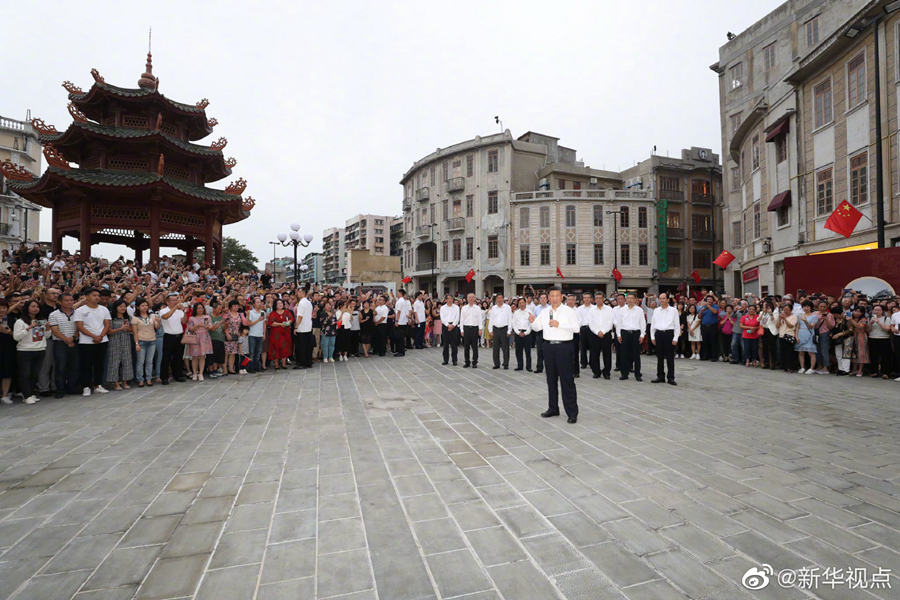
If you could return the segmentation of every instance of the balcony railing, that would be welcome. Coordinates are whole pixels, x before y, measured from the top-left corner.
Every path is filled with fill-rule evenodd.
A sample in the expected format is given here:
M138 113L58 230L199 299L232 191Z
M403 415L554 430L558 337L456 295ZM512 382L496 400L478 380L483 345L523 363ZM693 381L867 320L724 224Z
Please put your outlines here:
M713 198L710 194L696 193L692 193L691 197L692 203L696 204L700 204L713 205Z
M416 190L415 195L416 201L425 201L429 200L430 196L430 187L424 187Z
M454 177L445 181L445 188L448 192L452 192L464 190L465 186L465 177Z
M403 199L402 205L402 209L405 213L406 212L410 211L412 208L412 199L408 197Z
M420 262L415 264L415 271L429 271L436 266L434 262Z
M684 240L684 228L677 228L667 227L666 232L667 230L667 238L671 240Z
M645 190L623 190L603 189L601 190L555 190L513 193L512 197L514 202L533 200L549 201L575 199L598 200L653 200L653 195Z
M713 231L695 230L692 233L692 237L694 240L710 242L713 240Z
M444 221L444 226L446 231L462 230L465 229L465 217L456 217Z
M684 192L677 190L658 190L657 195L659 199L663 199L682 202L684 201Z
M428 225L421 225L416 227L415 232L416 237L430 237L431 233L431 227Z

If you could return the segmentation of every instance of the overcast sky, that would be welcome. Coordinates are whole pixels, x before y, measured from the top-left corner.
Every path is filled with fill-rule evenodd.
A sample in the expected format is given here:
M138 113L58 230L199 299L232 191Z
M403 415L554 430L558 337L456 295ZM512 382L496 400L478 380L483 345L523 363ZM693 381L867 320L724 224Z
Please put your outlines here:
M251 218L224 230L248 246L261 261L272 258L270 242L294 220L316 237L310 249L320 250L322 231L359 213L400 214L402 194L398 181L414 161L442 147L500 130L492 118L497 114L515 137L531 130L558 137L591 167L620 170L648 157L655 144L658 154L678 156L682 148L701 146L720 150L717 77L710 69L729 30L738 34L780 4L780 0L743 2L716 0L623 2L606 0L407 2L211 2L159 0L151 4L126 2L37 2L21 8L29 14L4 31L6 60L0 62L0 115L23 120L27 110L63 131L70 123L62 81L69 79L86 91L93 82L89 70L96 67L110 84L134 88L145 66L148 27L153 27L153 66L163 95L181 102L211 101L206 114L219 120L214 135L200 142L208 144L222 134L229 140L224 154L238 159L233 175L248 180L247 194L258 200ZM41 239L50 240L50 210L43 210ZM118 255L126 249L102 244L93 254ZM76 250L78 241L66 237L65 248ZM211 184L223 189L231 179Z

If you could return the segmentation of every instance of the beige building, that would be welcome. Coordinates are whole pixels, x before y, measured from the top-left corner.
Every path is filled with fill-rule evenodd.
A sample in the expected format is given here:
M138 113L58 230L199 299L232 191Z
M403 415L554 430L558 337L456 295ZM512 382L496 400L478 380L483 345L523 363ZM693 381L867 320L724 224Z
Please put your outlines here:
M376 288L396 290L396 286L402 278L400 262L400 257L396 256L375 255L365 250L347 249L347 276L345 287L352 288L360 286L367 288Z
M6 249L13 253L23 241L36 242L40 240L40 215L41 207L18 196L7 187L4 177L0 174L0 250ZM11 119L0 116L0 162L9 160L14 164L23 167L38 177L42 174L42 149L35 131L30 122Z
M344 229L345 250L367 250L375 256L386 256L390 254L390 231L389 227L394 217L379 215L365 215L359 214L346 221Z

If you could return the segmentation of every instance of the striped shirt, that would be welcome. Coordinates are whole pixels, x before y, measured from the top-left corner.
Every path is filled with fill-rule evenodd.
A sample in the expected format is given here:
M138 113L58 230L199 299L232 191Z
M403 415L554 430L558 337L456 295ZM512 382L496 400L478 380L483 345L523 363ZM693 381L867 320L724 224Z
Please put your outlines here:
M77 333L77 327L74 318L74 310L70 315L66 315L61 309L57 309L50 314L48 319L48 323L50 327L56 326L61 334L71 338L75 337ZM64 341L54 334L53 339L60 341Z

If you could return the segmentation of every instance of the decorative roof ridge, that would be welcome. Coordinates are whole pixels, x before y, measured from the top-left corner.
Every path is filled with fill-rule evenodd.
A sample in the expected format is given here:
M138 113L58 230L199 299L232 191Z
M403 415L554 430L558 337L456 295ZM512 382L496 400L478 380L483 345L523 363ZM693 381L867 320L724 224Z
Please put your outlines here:
M53 134L43 134L39 136L42 143L58 141L74 126L101 134L125 139L147 137L157 133L173 144L194 154L214 156L223 156L222 150L215 148L183 141L160 130L110 126L88 121L73 121L66 131ZM119 130L126 130L130 135L118 135Z
M69 99L73 101L82 100L90 96L95 88L110 92L123 97L147 97L155 95L164 101L176 108L189 112L197 114L204 114L206 110L197 106L183 103L170 99L156 89L126 88L103 82L96 81L86 93L78 94L69 93Z

